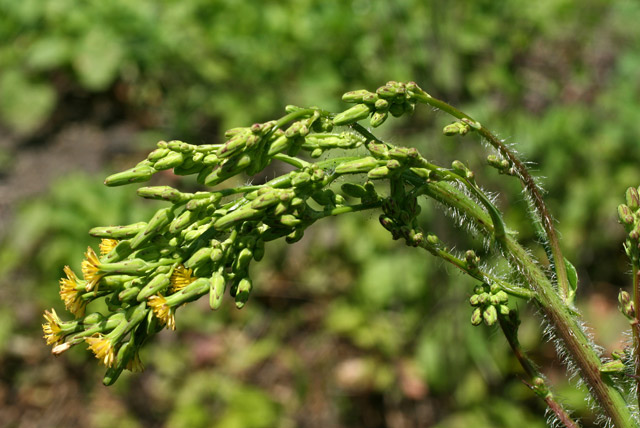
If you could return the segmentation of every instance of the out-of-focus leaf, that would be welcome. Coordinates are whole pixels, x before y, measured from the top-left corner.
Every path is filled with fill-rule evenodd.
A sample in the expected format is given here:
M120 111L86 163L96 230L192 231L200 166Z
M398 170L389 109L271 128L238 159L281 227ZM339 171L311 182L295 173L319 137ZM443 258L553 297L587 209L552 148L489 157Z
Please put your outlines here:
M28 133L41 125L48 117L55 105L56 99L55 90L48 84L32 80L22 72L16 69L9 69L0 74L0 115L0 119L20 133Z
M79 44L77 48L74 60L74 67L82 83L92 90L103 90L112 83L118 74L124 54L124 50L118 37L106 28L98 26L91 30Z

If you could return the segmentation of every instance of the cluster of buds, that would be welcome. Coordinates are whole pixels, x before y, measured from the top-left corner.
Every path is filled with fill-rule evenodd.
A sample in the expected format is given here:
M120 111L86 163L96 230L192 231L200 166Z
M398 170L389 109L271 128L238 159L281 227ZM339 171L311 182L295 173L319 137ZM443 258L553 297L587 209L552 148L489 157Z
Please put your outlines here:
M500 174L508 175L512 176L516 174L515 170L511 162L506 159L500 157L496 155L487 155L487 161L488 165L498 170Z
M631 260L634 265L638 265L640 258L640 196L637 188L629 187L625 194L626 204L622 204L618 206L618 213L619 219L627 232L627 236L624 245L625 250L627 255Z
M370 116L370 126L377 127L383 124L390 114L394 117L399 117L406 113L412 113L415 109L415 102L409 89L417 85L411 83L407 84L399 82L391 81L372 92L365 90L359 90L347 92L343 95L342 100L349 103L356 103L356 105L334 117L333 121L335 125L347 125L364 119Z
M469 302L474 308L471 318L472 325L476 326L480 324L484 321L488 326L494 325L497 320L499 315L508 316L510 311L507 305L508 295L495 284L491 285L484 283L475 287L474 294L470 297Z
M629 321L633 322L637 322L634 302L633 301L630 294L627 291L621 290L618 295L618 301L619 305L618 307L620 311Z
M409 245L439 245L436 236L424 237L417 225L417 217L420 212L415 193L406 188L442 178L443 169L427 162L415 149L396 147L373 138L369 132L355 127L348 132L332 133L334 126L349 125L370 115L373 127L381 124L390 114L395 117L414 110L416 94L426 94L413 83L389 82L375 92L357 91L345 95L345 100L358 105L336 115L316 108L286 107L287 115L277 120L228 130L223 144L194 145L179 141L159 142L157 148L133 168L110 176L104 181L109 187L147 181L158 171L171 170L178 176L194 175L198 183L211 189L189 193L167 186L146 186L136 190L140 197L168 202L147 221L121 226L94 227L89 234L101 240L98 252L88 247L79 276L68 265L60 282L60 295L65 307L76 319L64 322L53 309L45 312L44 337L57 356L77 344L85 344L108 370L104 382L111 385L125 369L142 370L139 348L163 328L176 329L176 309L208 294L211 309L218 309L227 290L239 309L244 306L253 288L249 272L250 262L262 260L266 242L281 238L292 244L302 238L307 227L324 217L383 206L380 222L398 239L403 237ZM242 173L253 175L262 170L274 160L280 160L294 166L293 170L263 184L219 187L228 179ZM294 158L302 149L316 159L329 150L354 150L363 146L369 154L356 153L352 156L331 158L314 163ZM366 174L368 180L362 184L347 181L341 184L339 193L329 187L340 177ZM390 195L383 200L372 180L389 179ZM95 312L94 301L99 299L107 305L104 313ZM460 166L459 170L469 179L466 169Z

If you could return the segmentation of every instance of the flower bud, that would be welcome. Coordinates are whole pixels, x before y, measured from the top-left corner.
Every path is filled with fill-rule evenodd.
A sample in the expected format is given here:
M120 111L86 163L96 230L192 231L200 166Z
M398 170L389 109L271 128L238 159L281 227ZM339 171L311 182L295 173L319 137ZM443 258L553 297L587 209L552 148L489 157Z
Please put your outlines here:
M218 230L225 230L229 228L235 224L239 222L245 221L256 218L262 215L263 211L254 209L249 207L244 207L234 211L221 217L214 223L214 227Z
M480 325L483 319L482 312L481 308L478 307L474 309L474 310L471 317L471 324L475 326L476 326Z
M182 153L178 152L171 152L159 160L154 163L153 167L157 170L165 170L179 166L185 161L185 157Z
M474 294L470 297L469 301L471 306L480 306L481 303L478 294Z
M625 197L627 206L632 210L630 211L637 211L640 207L640 196L637 189L633 187L629 187L625 193Z
M388 177L390 173L389 168L386 166L381 166L372 169L367 173L367 177L370 179L383 179Z
M344 102L351 103L361 103L364 97L368 95L376 95L371 92L363 89L364 90L360 90L350 91L344 94L343 93L342 99Z
M237 255L234 261L233 270L235 272L241 271L245 271L248 267L250 262L253 258L253 251L248 248L243 248Z
M388 116L388 112L384 112L377 111L371 115L370 124L373 128L378 127L383 124L386 120ZM385 100L381 100L379 101L383 101Z
M169 186L150 186L137 189L137 195L147 199L165 200L173 202L180 202L183 198L183 194L179 191Z
M338 114L333 118L334 125L339 126L350 124L366 118L371 111L371 107L365 104L357 104L349 109Z
M364 187L358 184L346 182L341 185L341 191L349 196L356 198L362 198L367 196L367 193Z
M133 224L122 226L114 226L98 227L92 228L89 232L90 235L94 237L119 239L130 238L134 236L138 233L146 228L147 224L146 222L139 222Z
M137 166L122 172L111 175L105 179L104 184L108 186L118 186L132 183L148 181L156 171L154 168L147 163L139 163Z
M630 207L624 204L622 204L618 206L618 216L621 223L628 226L632 225L634 222L634 217Z
M135 249L155 235L161 232L161 230L173 220L174 216L173 209L169 207L158 210L151 219L144 230L140 231L131 241L131 248Z
M210 261L211 251L212 253L212 248L208 247L203 247L198 250L194 253L191 256L184 264L185 267L193 269L197 267Z
M221 272L217 272L213 274L210 280L209 301L210 309L215 310L220 307L224 293L226 285L226 281L224 277Z
M232 137L221 146L215 153L217 157L222 158L228 158L244 150L247 145L249 138L252 134L249 130L245 130L245 131L237 134Z
M492 326L497 320L497 312L495 306L489 306L484 310L483 314L483 318L485 322L488 326Z
M169 275L165 274L158 274L142 288L136 297L137 301L141 302L147 299L153 295L157 294L163 291L168 288L170 284L170 280Z
M250 293L252 289L252 281L246 277L241 279L237 284L237 287L235 297L235 303L237 308L240 309L244 306L248 299Z
M379 165L378 162L375 158L371 157L366 157L364 158L355 160L342 163L336 167L335 171L337 174L358 173L365 173Z

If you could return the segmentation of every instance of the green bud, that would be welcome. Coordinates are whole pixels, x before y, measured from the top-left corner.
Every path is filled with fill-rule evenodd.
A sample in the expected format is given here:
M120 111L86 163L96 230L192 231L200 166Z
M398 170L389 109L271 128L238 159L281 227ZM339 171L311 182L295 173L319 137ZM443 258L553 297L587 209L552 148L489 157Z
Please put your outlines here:
M218 309L221 305L226 285L226 281L224 277L221 272L217 272L213 274L210 280L209 300L210 308L214 310Z
M472 307L473 306L480 306L481 302L480 304L479 296L478 294L474 294L470 297L469 301Z
M483 315L483 316L485 323L489 326L490 326L494 325L497 320L497 312L495 306L489 306L484 310Z
M283 134L275 139L270 145L268 153L268 156L272 156L276 154L284 151L288 149L293 142L293 140L289 139Z
M261 261L264 256L265 252L265 241L261 239L258 239L253 250L253 257L256 262L257 262Z
M248 267L250 262L253 258L253 251L248 248L244 248L239 252L235 258L233 267L233 271L236 272L241 271L245 271Z
M147 199L165 200L170 201L175 203L180 202L183 198L183 194L179 191L169 186L151 186L147 187L142 187L137 190L137 195Z
M483 319L482 311L480 307L476 307L472 313L471 320L471 324L475 326L477 326L481 324Z
M241 279L237 284L237 288L235 298L236 308L240 309L244 306L248 299L250 293L252 289L252 281L247 277Z
M198 250L194 253L192 255L183 265L187 268L195 268L211 260L210 258L211 256L212 248L208 247L203 247Z
M348 92L344 94L343 93L342 99L344 102L351 103L360 103L362 102L364 97L370 95L376 95L371 92L363 89L364 90L357 90Z
M90 235L94 237L119 239L130 238L134 236L138 233L146 228L147 223L143 222L139 222L133 224L121 226L114 226L98 227L92 228L89 232Z
M632 210L630 211L637 211L640 207L640 196L637 189L633 187L629 187L626 192L625 194L626 202L627 206Z
M634 217L630 207L624 204L622 204L618 206L618 216L620 221L625 225L630 226L634 224Z
M179 152L171 152L165 156L161 159L155 162L153 166L157 170L166 170L180 165L184 162L185 158L183 154Z
M235 135L221 146L217 151L216 154L219 158L228 158L244 150L247 145L249 137L252 135L250 131L244 131L246 132L239 133Z
M169 226L169 231L171 234L175 234L179 232L184 229L195 221L196 221L199 215L199 211L195 211L185 210L177 217L173 219Z
M135 275L144 273L151 268L148 263L143 260L138 258L134 258L119 262L109 263L100 263L100 271L104 273L113 274Z
M297 242L303 237L304 233L304 229L300 228L298 228L293 231L286 236L285 241L290 244Z
M499 305L499 310L500 314L504 316L508 316L510 314L510 310L508 306L503 304Z
M141 302L147 299L151 296L163 291L169 287L170 283L170 279L168 274L158 274L151 279L140 291L137 295L137 300Z
M337 174L358 173L365 173L379 165L378 162L375 158L371 157L366 157L364 158L355 160L342 163L336 167L335 171Z
M287 215L282 215L279 220L281 224L285 225L286 226L293 227L301 223L301 220L296 217L295 216L290 214L285 214Z
M611 374L618 373L622 373L626 370L626 366L625 365L620 359L611 361L605 363L600 366L600 372L603 373Z
M358 121L364 119L368 116L371 111L370 105L362 104L357 104L349 109L336 115L333 119L334 125L339 126L347 125Z
M396 96L396 89L391 86L388 84L385 85L380 87L376 90L377 95L381 98L389 100L393 100Z
M154 150L147 156L147 160L151 162L155 162L159 160L165 156L170 153L170 150L166 148L158 148Z
M341 191L349 196L360 199L367 196L367 192L363 186L358 184L346 182L341 185Z
M157 211L147 225L144 230L140 231L131 241L131 248L134 249L138 248L142 244L158 233L174 219L173 209L168 207Z
M309 173L305 172L300 172L292 175L291 182L292 186L297 187L303 185L307 183L311 180L311 176Z
M367 144L367 148L375 157L383 159L387 159L389 156L388 149L386 145L384 144L379 144L372 141Z
M122 172L111 175L105 179L104 184L108 186L118 186L132 183L148 181L156 171L156 170L147 163L139 163L137 166Z
M321 148L317 148L313 150L310 155L313 158L318 158L323 155L323 151Z
M378 127L383 124L386 120L388 116L388 112L377 112L373 113L370 119L370 126L375 127L373 128Z
M381 166L371 169L367 174L368 178L371 179L383 179L388 177L390 172L388 167L386 166Z
M392 116L397 117L398 117L402 116L405 112L404 105L400 104L392 103L389 108L389 112Z
M118 299L123 302L124 302L135 299L140 291L140 287L130 287L125 289L118 294Z
M240 222L249 220L254 219L262 215L262 211L247 207L242 208L227 214L218 219L214 224L214 227L218 230L225 230L237 223Z
M378 99L375 103L375 108L377 112L384 112L388 111L389 105L390 105L388 101L384 99Z

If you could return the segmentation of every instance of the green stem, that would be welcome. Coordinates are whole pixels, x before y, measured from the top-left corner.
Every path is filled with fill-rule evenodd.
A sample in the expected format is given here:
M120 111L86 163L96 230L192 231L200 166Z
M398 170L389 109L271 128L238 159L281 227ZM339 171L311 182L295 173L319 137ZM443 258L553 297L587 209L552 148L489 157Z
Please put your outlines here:
M536 296L536 301L558 337L580 370L581 376L604 411L609 416L616 427L621 428L638 427L627 404L619 391L615 388L609 375L600 373L601 361L591 343L580 326L576 316L560 297L540 266L534 261L526 250L511 236L507 235L505 252L511 265L526 278ZM463 213L490 237L493 231L493 226L489 217L480 206L450 184L444 182L424 183L422 192L449 207L455 208Z
M516 358L519 362L529 378L529 382L525 382L539 397L543 399L561 422L568 428L578 428L577 424L570 416L560 403L557 402L545 380L535 365L522 348L517 337L518 320L513 320L503 316L499 316L498 320L501 328Z
M478 122L466 114L443 101L436 99L423 91L413 93L414 98L418 101L436 108L445 112L458 119L462 120L473 128L506 158L511 162L524 186L541 218L542 224L547 236L553 257L550 261L554 267L561 296L564 302L569 302L570 288L565 263L554 226L553 220L546 207L539 188L525 166L513 152L508 149L504 143Z
M631 324L634 341L635 371L636 381L638 384L636 390L638 404L640 405L640 322L638 316L640 305L640 272L637 261L633 261L633 269L632 273L633 277L633 300L634 304L635 318Z

